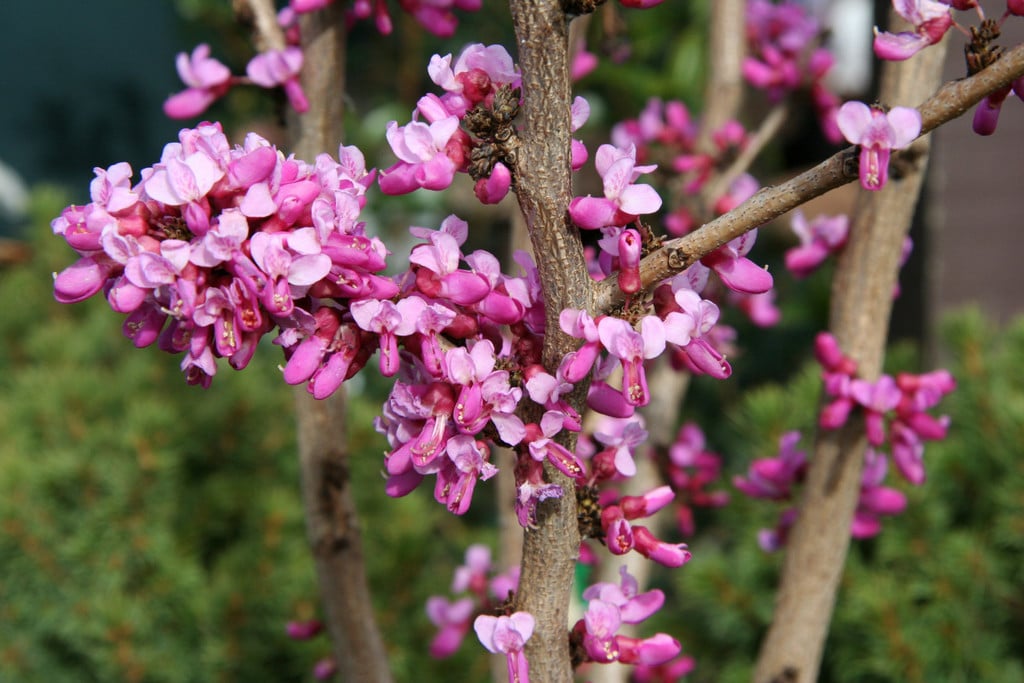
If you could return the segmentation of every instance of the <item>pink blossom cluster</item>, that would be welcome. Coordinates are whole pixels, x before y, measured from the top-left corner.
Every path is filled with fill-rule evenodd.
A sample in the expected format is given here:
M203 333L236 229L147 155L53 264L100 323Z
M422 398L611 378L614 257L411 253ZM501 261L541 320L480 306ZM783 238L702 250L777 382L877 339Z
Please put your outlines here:
M620 122L613 127L611 137L613 144L619 149L636 148L635 158L641 162L651 159L668 160L667 167L682 176L681 190L684 196L699 194L720 167L746 147L748 136L746 130L737 121L729 121L712 132L711 139L713 146L712 151L697 149L697 124L683 102L673 100L666 102L652 97L637 118ZM696 218L683 208L676 208L665 220L667 231L676 237L685 234L695 227ZM713 198L716 211L721 213L746 199L758 189L755 182L754 188L743 193L743 184L737 188L744 196ZM655 166L648 165L641 168L654 170ZM735 194L730 187L725 194ZM746 179L742 182L749 185Z
M691 554L686 545L669 543L658 539L647 527L636 524L636 520L652 516L659 510L671 503L675 495L670 486L661 486L640 496L618 496L614 491L606 491L600 498L601 509L600 520L604 543L613 555L622 555L632 550L667 567L679 567L691 560Z
M999 35L1002 24L1011 16L1024 16L1024 3L1019 0L1007 0L1006 9L998 21L986 19L983 7L975 0L893 0L893 7L897 14L910 24L913 30L896 33L875 30L874 51L879 58L889 60L906 60L928 46L938 43L951 28L955 28L971 39L971 43L965 46L969 75L985 68L998 53L998 48L989 44ZM975 133L985 136L995 133L1003 103L1012 92L1024 99L1024 77L1006 87L985 96L975 111L972 126ZM962 11L973 10L982 22L981 28L968 30L954 19L951 8Z
M635 221L639 216L658 212L663 201L651 185L636 182L640 175L656 170L656 165L636 165L636 148L631 144L623 148L605 144L599 147L595 156L595 165L598 173L602 178L604 197L576 197L570 202L569 213L574 222L583 229L622 228Z
M523 278L502 275L496 257L481 250L465 256L460 249L469 233L467 223L450 215L438 230L412 228L413 234L425 241L412 249L410 270L400 277L399 302L369 301L352 311L358 325L380 339L382 373L390 376L402 370L377 422L377 430L386 435L392 450L386 455L387 493L402 497L416 488L426 475L436 475L435 498L457 515L467 511L477 480L493 477L497 470L489 461L489 441L499 441L511 447L523 442L532 457L557 451L534 443L542 439L540 426L526 424L515 414L524 393L519 381L513 384L512 370L519 372L539 362L543 316L538 277L530 258L520 255L520 262L528 273Z
M618 148L636 149L635 159L669 158L672 171L682 175L682 194L678 206L665 217L665 225L670 235L681 236L696 227L700 221L691 212L685 197L699 194L722 165L744 147L748 136L742 126L734 121L728 122L712 134L713 153L696 149L696 127L684 104L676 101L668 102L652 99L637 119L617 124L611 136ZM687 277L696 291L702 292L707 282L707 268L712 269L726 288L740 296L734 297L757 324L773 324L778 315L770 304L770 296L747 301L748 297L767 294L773 286L773 279L767 271L747 258L756 241L757 231L753 230L731 241L703 258L699 267L692 267ZM599 243L602 249L595 271L606 276L619 267L619 287L629 294L633 265L629 244L619 245L624 228L607 228L602 231L605 236ZM721 196L712 199L713 210L719 214L726 213L753 196L759 188L758 182L749 174L742 174L726 188ZM707 290L712 300L716 299L714 287Z
M795 487L804 481L807 467L807 457L805 452L795 448L801 437L797 430L782 435L779 440L779 453L774 457L757 459L749 466L747 476L734 476L733 485L748 497L780 501L795 501ZM760 547L767 552L773 552L785 545L787 533L795 520L797 512L796 508L791 506L780 513L779 520L774 529L763 529L757 534Z
M482 5L482 0L399 0L400 7L429 32L443 38L452 37L459 23L453 9L472 12L479 10ZM388 35L392 32L393 22L386 0L353 0L347 12L350 24L360 20L372 18L380 34ZM333 4L337 0L290 0L287 10L295 14L308 13L322 9Z
M796 90L806 90L818 116L826 139L835 143L841 139L835 125L835 117L839 104L839 98L826 87L825 78L834 63L833 55L825 48L819 45L822 32L816 19L809 14L804 4L787 0L778 4L765 0L751 0L747 6L746 29L749 53L743 60L742 71L747 81L755 87L764 90L770 101L776 104Z
M923 49L940 41L954 24L949 5L956 4L958 9L965 9L964 5L976 5L976 3L955 3L950 0L944 2L937 0L893 0L892 4L895 12L913 27L912 31L897 33L884 32L875 30L874 51L879 58L889 60L905 60Z
M450 656L457 651L477 615L493 613L495 609L507 601L517 588L519 568L514 567L503 573L497 574L493 565L489 548L481 544L474 544L466 550L464 563L455 570L450 592L459 598L452 600L440 595L431 596L426 602L426 612L429 619L439 630L431 642L429 650L432 657L443 658Z
M664 633L641 639L617 633L624 624L640 624L662 608L665 599L662 591L655 589L640 594L636 580L623 565L620 569L621 578L619 585L603 582L593 584L583 591L583 599L588 601L584 616L572 627L571 646L575 656L585 662L606 663L617 662L650 666L665 664L680 654L681 647L678 641Z
M955 381L947 370L939 370L923 374L899 373L894 377L884 374L874 383L856 377L856 363L841 351L834 337L827 333L820 333L815 341L815 355L823 368L824 389L830 400L819 415L819 425L826 429L836 429L844 425L855 408L859 408L863 414L868 441L871 447L876 449L888 445L898 472L912 485L921 485L925 479L923 456L925 441L945 439L950 421L948 416L935 417L927 412L955 389Z
M796 447L801 438L800 432L793 431L782 435L779 441L779 453L776 457L756 459L750 466L747 475L734 477L734 485L748 497L791 502L796 500L797 488L805 479L807 468L807 454ZM906 507L906 498L900 491L882 485L888 465L884 455L869 448L866 454L857 507L851 525L851 536L858 539L873 537L882 531L880 517L900 514ZM774 552L785 546L789 531L797 517L797 508L791 505L782 511L774 528L759 530L758 543L765 552Z
M236 370L247 366L262 336L276 329L288 360L284 378L291 383L308 382L312 394L326 397L365 362L361 331L346 319L348 300L371 296L391 296L398 291L393 282L376 274L385 267L386 250L379 239L368 237L358 217L374 174L366 170L361 152L354 147L340 147L338 162L324 153L312 165L283 155L258 135L250 134L243 145L231 148L218 123L180 131L179 142L166 145L160 163L143 170L141 182L131 185L132 170L125 162L95 172L89 205L67 207L51 225L81 256L74 264L54 277L56 300L70 304L103 292L113 310L126 315L123 331L139 348L155 343L164 351L185 354L181 366L189 382L208 386L216 370L215 357L225 357Z
M511 183L511 173L506 155L496 159L496 147L460 127L470 112L476 109L476 119L487 118L488 130L510 123L518 106L519 72L505 48L499 45L471 44L458 57L433 55L427 70L433 82L445 91L443 95L427 94L419 100L411 122L400 127L395 120L387 126L387 139L398 161L380 174L380 187L385 194L393 195L409 193L417 189L442 190L452 184L456 172L468 172L475 155L490 161L476 184L476 195L486 203L496 203L507 194ZM496 104L496 95L504 88L503 95Z
M905 509L907 500L903 492L883 485L888 468L888 455L882 448L887 445L898 472L909 484L918 485L924 482L923 441L945 438L950 419L945 416L937 418L927 412L956 387L953 379L945 369L919 375L900 373L895 378L884 374L875 383L856 378L856 363L842 352L833 336L822 332L815 340L816 357L822 365L825 392L829 399L819 417L819 426L824 429L836 429L844 425L857 407L863 412L868 442L858 501L851 527L853 538L871 538L881 532L881 517L899 514ZM799 432L793 431L780 436L778 456L758 459L751 464L746 475L734 477L734 485L749 497L783 501L794 501L796 487L804 481L807 469L807 454L796 447L801 437ZM777 550L785 544L789 529L796 520L796 507L789 507L781 513L776 528L759 531L759 544L767 551Z
M509 681L529 682L529 667L522 648L532 635L535 625L534 617L526 611L512 612L506 607L518 586L519 568L515 566L505 573L492 576L494 569L489 548L476 544L468 548L465 555L465 564L456 569L451 588L453 594L468 594L453 601L439 595L431 596L426 602L426 612L432 623L439 629L430 645L430 655L436 658L444 658L456 653L471 625L481 643L489 652L506 655Z
M611 417L625 418L632 416L636 408L645 405L651 400L644 361L658 357L667 349L689 369L699 374L708 374L723 380L731 374L731 368L713 344L714 338L710 333L718 318L718 307L689 287L686 278L676 277L666 288L657 303L656 314L644 316L634 324L621 318L602 316L595 320L584 311L567 309L560 315L560 326L565 333L583 341L582 347L567 355L563 363L563 375L572 384L592 374L586 405L598 412ZM622 368L621 388L616 389L611 383L613 373Z
M721 479L722 457L706 449L705 434L695 422L687 422L682 425L675 440L668 448L667 479L676 495L676 523L683 537L691 537L695 534L694 508L717 508L727 504L730 496L724 490L710 491L705 488Z
M299 47L291 45L279 50L269 50L259 53L251 59L246 68L246 77L233 76L228 67L210 55L210 47L206 44L199 44L190 54L178 53L176 66L179 76L187 87L182 91L169 97L164 104L164 112L169 118L184 119L199 116L215 101L226 94L234 85L253 84L266 88L282 87L292 107L300 113L305 112L309 105L298 77L303 64L303 53Z

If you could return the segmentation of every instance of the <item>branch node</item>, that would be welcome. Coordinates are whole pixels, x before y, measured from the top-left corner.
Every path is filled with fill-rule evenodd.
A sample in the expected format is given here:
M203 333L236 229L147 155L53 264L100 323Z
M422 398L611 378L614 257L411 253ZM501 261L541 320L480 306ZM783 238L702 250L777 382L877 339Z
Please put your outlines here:
M848 148L842 152L841 164L843 176L848 179L857 179L859 176L859 145L858 147Z
M597 7L603 4L606 0L561 0L561 7L563 12L571 19L579 16L593 13Z
M693 264L692 263L693 260L690 254L683 249L678 247L669 247L667 250L667 257L669 268L676 271L681 271Z

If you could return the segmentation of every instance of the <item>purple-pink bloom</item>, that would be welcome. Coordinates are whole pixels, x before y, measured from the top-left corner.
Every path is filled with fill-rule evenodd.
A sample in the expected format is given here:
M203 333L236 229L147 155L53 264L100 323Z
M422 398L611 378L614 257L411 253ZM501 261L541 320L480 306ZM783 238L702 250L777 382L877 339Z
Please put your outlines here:
M474 629L480 641L488 651L496 654L501 653L507 656L509 683L529 683L529 668L523 649L533 633L535 626L535 620L531 613L520 611L507 616L479 615L474 622Z
M188 88L170 97L163 104L165 114L170 118L183 119L199 115L217 99L225 94L230 87L231 74L229 68L217 60L210 57L210 45L200 44L195 48L190 56L185 53L179 53L176 60L176 68L181 79Z
M655 170L656 165L636 166L636 147L631 144L626 149L620 149L610 145L601 145L595 156L595 165L603 180L604 198L596 198L591 196L574 198L570 204L569 212L574 222L583 229L595 229L611 226L624 226L634 220L640 215L654 213L661 208L662 200L651 185L634 183L641 175Z
M459 129L459 118L453 115L427 124L415 120L400 128L395 120L388 124L386 135L391 148L400 161L381 173L379 182L382 192L391 195L404 194L420 188L435 190L446 189L452 182L458 165L447 154L448 143Z
M914 32L903 32L896 34L875 30L874 51L878 58L897 61L907 59L926 47L939 42L952 25L952 18L948 4L932 0L892 0L893 8L898 14L914 27Z
M643 363L645 359L655 358L664 351L666 340L665 326L661 320L655 316L646 316L641 320L640 331L635 330L628 322L619 318L605 317L598 322L598 333L602 344L609 353L620 360L623 368L622 391L623 397L634 406L646 405L650 399Z
M887 113L876 107L870 107L862 102L850 101L841 107L837 116L837 123L846 140L861 147L859 169L861 184L865 190L877 190L886 184L888 173L888 166L891 150L906 148L921 132L921 117L915 108L894 107Z
M430 656L437 658L448 657L457 650L470 627L470 620L476 608L473 598L465 597L452 602L442 596L430 596L427 601L425 608L429 620L440 629L432 640L429 649Z
M299 114L308 111L309 105L299 79L299 74L303 65L303 54L301 48L291 46L281 50L270 50L259 54L252 58L246 67L247 74L252 82L262 87L271 88L279 86L283 87L291 105Z
M823 214L808 222L802 211L798 209L793 214L791 228L800 240L800 245L787 250L785 257L786 267L798 278L806 277L816 269L831 254L839 252L846 243L849 226L849 218L845 215L828 216Z

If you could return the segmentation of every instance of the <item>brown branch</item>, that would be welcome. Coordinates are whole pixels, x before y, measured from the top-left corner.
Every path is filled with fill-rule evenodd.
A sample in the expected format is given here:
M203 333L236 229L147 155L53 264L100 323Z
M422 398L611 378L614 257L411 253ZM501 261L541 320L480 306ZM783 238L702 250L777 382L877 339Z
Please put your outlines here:
M271 49L278 50L284 49L286 45L284 34L277 21L277 14L272 0L233 0L233 7L236 15L252 22L255 34L255 41L258 50L263 51Z
M790 532L772 624L763 642L753 679L758 683L780 680L807 683L816 680L850 540L850 527L859 496L866 440L863 422L853 418L840 431L819 431L795 525ZM830 328L845 352L858 362L858 376L874 381L881 372L894 286L898 277L900 256L922 185L930 139L917 140L913 166L891 180L881 192L860 194L848 242L841 256L833 283ZM919 101L940 81L945 49L933 48L909 62L885 64L881 96L886 103L906 105Z
M517 197L527 225L544 292L547 320L542 359L552 374L565 353L574 348L577 343L559 330L558 313L566 307L590 309L590 288L581 241L566 212L571 194L570 147L570 115L571 93L569 77L568 20L557 0L511 0L510 6L514 24L523 83L521 143L513 169ZM562 486L565 495L558 499L546 501L538 512L539 526L525 532L521 575L515 609L528 611L536 618L536 629L526 648L532 679L549 683L570 683L573 679L568 650L567 623L569 599L580 541L577 525L573 480L546 464L545 473L548 480ZM585 387L574 394L575 408L581 408Z
M373 683L389 683L392 679L384 646L375 616L365 568L365 560L350 476L345 428L345 396L341 389L328 400L316 401L301 386L295 392L302 490L309 539L339 680ZM295 155L310 162L321 152L335 153L343 137L343 103L346 45L346 34L342 2L301 18L300 27L305 61L301 81L311 106L306 113L289 115L288 127ZM266 17L266 2L251 1L251 6L264 8L257 16ZM259 20L258 29L273 35ZM266 41L275 45L272 35Z
M645 289L682 271L718 247L812 199L856 179L855 149L851 147L841 151L809 170L779 185L764 188L736 209L713 220L686 236L666 242L664 246L644 259L641 264L641 276ZM922 117L922 135L966 112L989 93L1004 87L1024 74L1024 44L1007 51L1001 59L975 76L946 84L918 107ZM607 313L624 299L613 277L596 284L593 313Z
M733 182L743 174L747 172L757 157L774 138L785 121L788 114L788 107L781 104L774 107L762 121L759 127L747 141L746 145L730 166L707 183L701 192L702 201L704 206L709 206L711 202L725 194Z
M715 0L710 7L708 78L704 93L704 103L697 145L699 151L709 152L713 151L712 134L728 121L736 118L741 106L744 89L742 74L742 62L746 52L746 36L744 31L737 28L745 25L747 0Z

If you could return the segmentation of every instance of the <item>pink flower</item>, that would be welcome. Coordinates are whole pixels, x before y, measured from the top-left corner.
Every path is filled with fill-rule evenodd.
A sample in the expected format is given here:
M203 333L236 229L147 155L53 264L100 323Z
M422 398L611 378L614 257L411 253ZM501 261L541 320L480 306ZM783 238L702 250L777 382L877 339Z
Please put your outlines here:
M473 598L467 597L452 602L441 596L431 596L426 602L426 610L429 620L440 629L431 642L429 649L430 655L435 658L442 658L450 656L457 650L469 629L471 616L475 610Z
M595 165L603 180L604 198L596 198L591 196L574 198L570 204L569 212L574 222L583 229L596 229L609 226L624 226L634 220L640 215L654 213L661 208L662 200L652 186L645 184L634 184L640 175L656 170L654 165L636 166L636 148L631 144L623 150L610 145L600 146L595 157Z
M253 83L266 88L283 87L291 105L297 112L302 113L308 110L309 105L298 77L303 64L303 53L299 47L288 47L283 50L271 50L258 54L248 63L246 71Z
M459 129L459 118L453 115L427 124L415 120L400 128L395 120L388 124L386 135L391 148L400 161L380 174L379 182L382 192L390 195L405 194L419 188L441 190L451 185L458 166L449 155L447 150L449 143Z
M479 615L474 622L474 629L480 641L489 652L506 654L507 659L509 681L517 683L529 683L529 668L523 649L533 633L535 626L535 619L530 613L520 611L508 616Z
M888 166L891 150L907 147L921 132L921 116L914 108L895 107L887 113L876 107L869 107L862 102L850 101L841 107L837 116L837 123L845 138L851 143L861 146L859 172L862 187L867 190L878 190L887 182Z
M952 17L948 5L934 0L893 0L893 6L896 12L914 27L914 31L895 34L875 30L874 51L878 58L897 61L907 59L926 47L938 42L952 25Z
M618 318L608 317L602 318L598 324L598 333L602 344L609 353L621 361L623 369L622 393L627 402L635 406L646 405L650 400L643 364L644 360L657 357L664 351L666 340L665 327L661 320L655 316L645 316L641 322L641 331L637 331L626 321Z
M448 92L442 99L449 110L460 117L478 103L488 100L501 85L508 85L514 88L519 87L521 79L519 72L507 50L501 45L486 46L479 43L468 45L454 62L451 54L444 56L434 55L428 66L428 73L434 83Z
M188 88L168 98L164 104L164 112L169 118L182 119L200 115L214 101L225 94L230 87L231 73L227 66L210 57L210 45L200 44L193 50L191 57L185 53L179 53L175 64L179 75Z
M800 209L793 212L791 228L800 240L800 245L789 249L785 255L785 264L795 277L802 278L810 274L832 253L838 253L845 244L850 220L844 215L831 216L819 215L809 222Z

